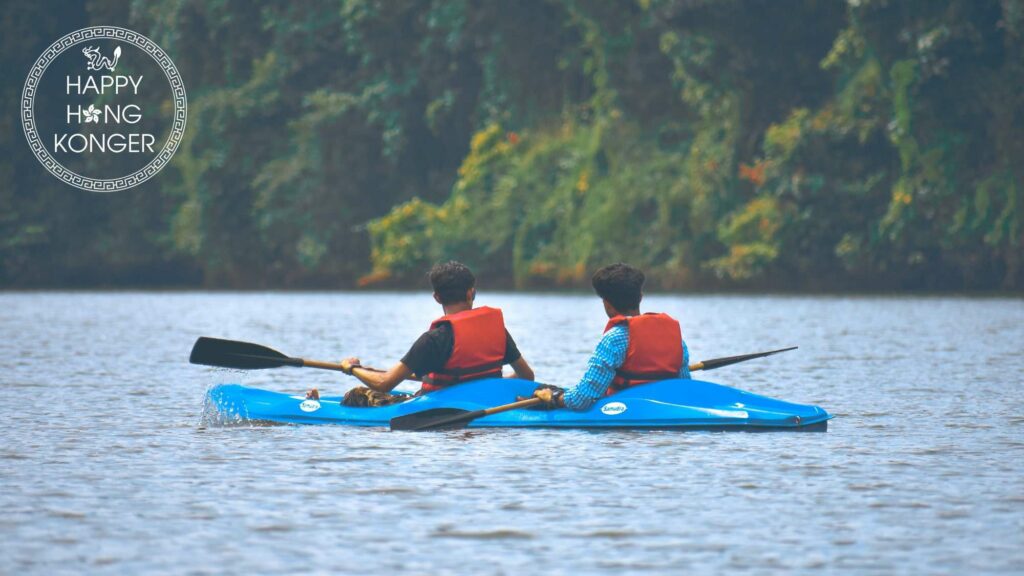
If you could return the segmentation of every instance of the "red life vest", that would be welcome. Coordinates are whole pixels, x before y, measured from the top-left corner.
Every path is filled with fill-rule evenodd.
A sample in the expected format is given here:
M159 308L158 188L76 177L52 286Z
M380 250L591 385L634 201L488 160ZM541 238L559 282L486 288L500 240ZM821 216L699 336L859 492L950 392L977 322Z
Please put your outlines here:
M506 332L501 309L481 307L444 316L432 322L431 329L445 323L450 324L453 334L453 350L441 371L429 374L424 379L421 392L431 392L452 384L469 380L490 377L500 377L506 351Z
M648 313L633 317L619 316L611 318L605 328L605 332L620 324L626 324L629 333L628 346L624 362L616 371L616 375L607 393L609 395L631 386L678 377L683 362L682 337L679 322L664 313Z

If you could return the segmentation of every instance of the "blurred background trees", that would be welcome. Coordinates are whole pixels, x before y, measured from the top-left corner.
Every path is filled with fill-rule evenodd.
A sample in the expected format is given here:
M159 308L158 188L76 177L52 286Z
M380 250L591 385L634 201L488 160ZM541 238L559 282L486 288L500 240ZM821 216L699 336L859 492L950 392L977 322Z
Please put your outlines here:
M25 144L16 114L4 119L0 199L0 283L7 286L178 285L229 287L338 287L418 283L430 262L458 257L478 269L489 285L548 286L585 284L594 266L621 259L645 267L660 288L937 289L1021 289L1024 198L1024 0L613 0L249 2L241 0L91 0L71 11L37 3L8 9L3 19L4 102L16 110L24 75L47 44L73 29L96 24L126 25L154 39L174 58L189 90L189 131L171 166L138 189L107 196L68 189L39 167Z

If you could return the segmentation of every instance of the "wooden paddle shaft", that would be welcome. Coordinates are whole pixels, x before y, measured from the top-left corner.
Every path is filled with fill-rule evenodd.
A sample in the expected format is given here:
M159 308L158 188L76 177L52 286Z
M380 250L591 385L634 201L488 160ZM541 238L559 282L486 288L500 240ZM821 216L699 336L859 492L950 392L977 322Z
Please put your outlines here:
M302 367L308 367L339 371L344 371L343 367L341 363L335 363L312 360L302 359Z
M303 367L308 367L339 371L344 372L341 364L307 359L300 359ZM377 373L381 373L385 370L366 366L353 366L354 369ZM417 375L413 375L406 379L409 380L418 382L422 380Z
M540 398L533 397L528 399L504 405L481 410L479 416L474 416L473 418L486 416L516 409L525 408L539 404L543 402ZM701 370L704 366L704 362L699 362L688 366L691 371Z
M542 403L541 399L535 397L512 403L482 410L482 416L490 415L512 410L529 407Z
M323 369L340 371L344 372L342 364L306 359L300 359L303 367L309 367ZM383 370L371 367L363 366L354 366L353 368L359 369L372 372L384 372Z

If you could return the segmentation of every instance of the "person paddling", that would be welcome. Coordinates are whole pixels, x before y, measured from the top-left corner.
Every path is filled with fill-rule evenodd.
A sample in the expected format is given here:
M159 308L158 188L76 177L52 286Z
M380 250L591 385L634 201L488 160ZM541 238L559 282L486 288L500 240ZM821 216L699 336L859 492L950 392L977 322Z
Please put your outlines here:
M590 359L584 376L574 388L565 390L549 386L539 386L533 394L545 402L543 407L551 409L564 407L577 411L587 410L599 399L629 387L654 381L675 378L690 379L688 349L682 337L679 322L665 313L640 313L639 309L645 277L642 271L622 262L599 269L592 277L592 284L597 294L602 300L609 319L603 336Z
M402 401L409 396L390 394L398 384L414 375L420 375L424 381L418 394L428 393L455 384L475 379L501 377L503 365L512 365L515 377L533 381L534 373L505 327L501 310L486 306L474 308L476 292L474 274L462 263L451 261L433 266L429 274L434 300L443 306L444 315L431 323L430 328L419 337L402 359L389 370L381 372L361 368L359 358L349 358L342 361L343 371L358 378L365 386L352 389L346 394L342 403L348 406L380 406ZM318 390L313 389L306 396L318 399Z

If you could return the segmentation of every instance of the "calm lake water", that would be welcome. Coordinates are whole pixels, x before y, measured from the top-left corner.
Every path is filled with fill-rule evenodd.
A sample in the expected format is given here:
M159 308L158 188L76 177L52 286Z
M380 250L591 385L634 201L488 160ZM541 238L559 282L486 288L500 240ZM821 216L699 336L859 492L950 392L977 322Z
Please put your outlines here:
M707 379L792 401L819 404L836 415L827 433L489 430L415 434L333 426L203 427L203 391L217 382L236 382L296 393L316 384L324 393L338 394L356 382L338 373L292 369L238 373L189 365L187 356L197 335L261 342L293 355L329 360L357 354L366 363L385 367L396 360L439 311L428 294L268 293L0 293L0 353L4 368L0 389L0 507L0 573L235 573L318 572L505 573L827 572L858 574L927 573L1022 573L1024 567L1024 300L1012 299L844 297L650 296L644 309L666 311L679 317L694 360L799 345L800 350L711 372ZM605 324L600 302L592 296L482 293L477 303L503 307L511 333L544 382L573 385Z

